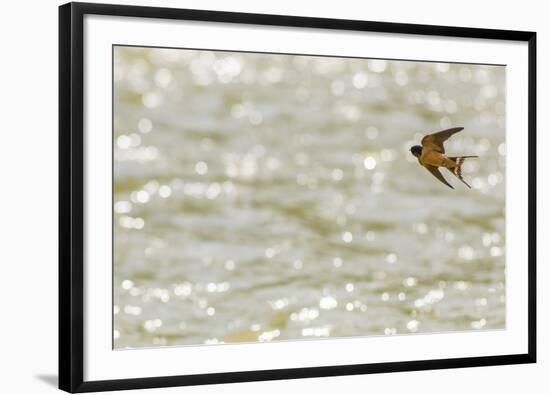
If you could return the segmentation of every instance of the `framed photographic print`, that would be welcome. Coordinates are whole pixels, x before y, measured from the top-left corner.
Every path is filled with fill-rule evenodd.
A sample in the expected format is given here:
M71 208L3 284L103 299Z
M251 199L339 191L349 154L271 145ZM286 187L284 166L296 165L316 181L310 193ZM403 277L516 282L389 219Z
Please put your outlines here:
M59 380L61 390L80 392L527 363L536 361L536 171L535 166L536 34L529 32L99 4L69 3L59 8L60 201Z

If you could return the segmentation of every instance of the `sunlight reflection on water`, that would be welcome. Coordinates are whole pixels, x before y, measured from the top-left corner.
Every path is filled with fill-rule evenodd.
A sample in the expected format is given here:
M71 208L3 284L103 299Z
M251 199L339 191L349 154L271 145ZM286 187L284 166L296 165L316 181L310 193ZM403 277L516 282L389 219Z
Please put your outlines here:
M130 347L275 340L503 328L505 324L505 221L504 67L331 58L117 47L115 51L114 208L114 346ZM447 152L481 156L464 164L464 177L472 183L471 191L445 174L456 190L449 190L418 165L408 150L426 133L452 126L464 126L466 130L447 142Z

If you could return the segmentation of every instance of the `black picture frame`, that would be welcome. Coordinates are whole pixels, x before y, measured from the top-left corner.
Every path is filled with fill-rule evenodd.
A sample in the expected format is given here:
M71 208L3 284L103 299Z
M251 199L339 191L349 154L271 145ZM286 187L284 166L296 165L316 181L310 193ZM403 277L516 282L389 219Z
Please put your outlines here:
M59 388L69 392L84 392L225 383L365 374L372 373L392 372L530 363L536 362L536 33L532 32L362 21L245 13L86 3L69 3L59 7ZM329 29L482 39L519 41L528 43L528 235L528 353L522 354L365 364L203 374L94 381L84 381L84 347L83 336L84 300L84 272L83 268L85 223L84 218L84 170L83 99L84 95L83 76L83 52L84 44L83 19L87 14L197 21Z

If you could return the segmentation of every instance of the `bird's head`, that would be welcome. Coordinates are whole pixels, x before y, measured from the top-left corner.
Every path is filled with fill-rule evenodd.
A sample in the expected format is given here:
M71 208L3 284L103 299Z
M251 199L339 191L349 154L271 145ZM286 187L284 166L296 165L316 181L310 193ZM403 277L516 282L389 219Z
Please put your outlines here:
M422 146L416 145L410 148L411 153L416 157L419 157L422 153Z

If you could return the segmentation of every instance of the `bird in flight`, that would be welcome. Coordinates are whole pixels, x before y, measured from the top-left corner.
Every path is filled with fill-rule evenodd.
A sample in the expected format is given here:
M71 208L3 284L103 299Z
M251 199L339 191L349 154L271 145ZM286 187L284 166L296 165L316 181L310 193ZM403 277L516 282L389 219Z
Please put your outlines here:
M445 155L444 142L454 134L464 130L463 126L449 129L448 129L424 136L420 145L416 145L410 148L411 153L418 159L419 163L440 181L452 189L455 189L452 185L448 183L441 173L439 167L446 168L468 187L472 187L462 178L461 168L463 163L466 158L477 158L477 156L470 155L468 156L449 156Z

